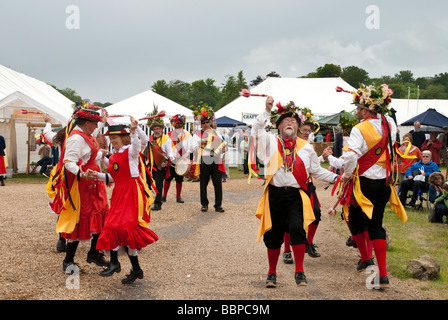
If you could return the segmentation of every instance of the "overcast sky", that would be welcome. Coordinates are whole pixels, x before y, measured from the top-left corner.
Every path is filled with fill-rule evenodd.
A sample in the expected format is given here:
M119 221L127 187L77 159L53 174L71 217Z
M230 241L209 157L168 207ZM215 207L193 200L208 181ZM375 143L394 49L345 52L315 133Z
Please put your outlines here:
M179 80L190 82L211 77L220 86L228 74L235 75L242 69L248 83L259 75L263 76L274 70L284 77L295 77L304 75L329 62L345 67L353 65L366 69L371 77L394 74L401 70L411 70L415 77L428 76L448 71L448 1L436 0L419 1L345 0L300 1L296 0L158 0L84 0L2 0L0 4L0 64L62 88L70 87L83 97L94 101L115 103L147 90L158 80ZM80 11L68 10L72 4ZM373 11L368 9L369 5L375 6Z

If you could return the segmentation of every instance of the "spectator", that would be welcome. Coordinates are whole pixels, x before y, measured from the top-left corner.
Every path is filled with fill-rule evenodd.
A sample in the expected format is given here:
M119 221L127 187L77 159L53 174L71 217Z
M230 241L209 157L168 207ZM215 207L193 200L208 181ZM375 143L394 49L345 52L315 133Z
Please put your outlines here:
M405 172L405 178L402 182L400 186L400 192L399 197L402 204L406 205L407 192L410 190L413 192L411 200L408 206L411 207L415 207L415 204L419 190L426 191L428 188L428 182L430 174L434 172L440 172L439 168L437 164L431 160L431 152L427 150L422 152L422 160L415 163Z
M441 187L443 192L442 195L437 198L434 202L434 203L436 210L436 222L441 223L443 223L443 218L444 214L448 218L448 184L446 181ZM447 224L448 224L448 220L447 218L446 223Z
M249 174L248 165L248 158L249 142L249 138L248 134L244 134L243 139L240 144L240 148L243 156L243 166L244 174Z
M428 195L428 200L432 203L434 203L435 199L440 196L443 192L442 188L441 188L445 180L443 174L440 172L435 172L430 175L428 180L429 184Z
M41 158L37 163L38 166L41 166L40 172L38 173L42 175L45 174L47 170L47 166L52 164L52 160L50 157L51 149L49 145L47 144L43 144L40 148L38 152L38 155L42 157Z
M440 165L440 151L442 147L442 143L441 141L437 139L438 133L436 132L430 132L430 136L429 139L424 141L421 148L422 151L427 150L431 151L432 155L432 161L436 163L438 165Z
M323 137L321 133L320 132L318 133L317 134L315 138L315 142L318 143L323 142Z
M412 138L414 145L421 149L423 143L426 139L425 134L424 132L420 130L421 125L419 121L415 121L414 124L414 130L411 130L410 133L412 134Z
M396 149L396 156L398 168L398 172L397 183L400 184L404 179L406 170L414 163L422 159L422 154L419 148L412 144L412 133L408 133L404 135L403 134L403 138L401 146Z
M443 160L443 164L447 165L448 155L447 149L448 147L448 126L444 126L443 129L444 129L444 133L441 133L439 136L439 140L441 141L442 145L442 147L440 151L441 160Z
M0 136L0 182L1 186L5 186L5 184L4 180L6 179L6 169L5 160L4 158L6 154L5 152L6 148L6 145L4 137L1 134Z

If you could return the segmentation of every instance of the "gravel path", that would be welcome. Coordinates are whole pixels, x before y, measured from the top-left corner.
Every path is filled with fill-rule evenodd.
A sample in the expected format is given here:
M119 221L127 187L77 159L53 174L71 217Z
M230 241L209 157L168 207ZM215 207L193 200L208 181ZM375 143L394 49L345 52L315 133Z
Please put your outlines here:
M80 266L79 287L69 290L78 283L62 272L63 253L56 253L57 236L55 232L56 216L50 213L47 206L48 198L43 184L24 184L7 182L7 187L0 187L1 218L0 233L1 252L0 271L0 300L33 300L48 299L68 300L107 299L126 300L130 299L163 300L350 300L415 300L442 299L434 293L421 289L425 284L415 280L401 281L390 275L391 286L387 291L368 290L364 284L369 274L356 272L357 250L345 246L345 237L333 231L332 224L343 223L339 218L331 218L325 213L334 202L324 184L317 182L317 191L323 207L323 217L314 240L322 257L316 258L306 257L304 265L308 281L308 287L297 287L294 280L294 266L279 261L278 270L277 288L269 289L264 287L267 270L267 256L264 244L255 242L259 223L254 214L263 189L261 180L252 180L249 185L245 179L224 182L224 213L215 213L213 207L213 187L209 186L210 210L206 213L200 212L199 193L199 183L185 182L183 192L184 204L175 203L175 187L174 182L162 210L152 213L151 229L159 235L160 240L141 251L139 257L145 278L130 285L122 285L121 280L132 266L126 256L119 256L123 272L104 279L97 274L102 269L85 261L90 242L80 243L75 260Z

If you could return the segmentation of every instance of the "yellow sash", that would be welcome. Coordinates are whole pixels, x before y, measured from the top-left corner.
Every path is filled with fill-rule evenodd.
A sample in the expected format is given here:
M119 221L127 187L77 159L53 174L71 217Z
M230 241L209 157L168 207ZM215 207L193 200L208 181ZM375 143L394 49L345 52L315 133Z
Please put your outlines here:
M272 228L272 224L270 212L269 199L269 184L275 174L283 165L283 159L278 149L271 158L266 168L266 179L264 191L257 208L256 216L260 221L257 239L258 243L263 235ZM303 205L303 227L305 231L308 231L308 227L315 219L310 199L306 193L301 189L299 189ZM305 140L296 138L296 147L295 151L296 153L307 143Z
M373 204L362 194L357 167L353 176L353 194L358 204L369 219L372 219L373 208ZM369 149L373 148L382 138L369 121L363 121L356 126L361 132ZM394 187L391 184L391 194L389 200L391 208L404 224L407 220L407 214L402 204ZM386 167L386 153L384 152L376 163L384 168ZM344 208L344 213L348 218L348 210Z
M71 198L75 207L74 209L70 201L67 196L67 200L63 204L63 209L59 215L59 217L56 228L56 233L68 233L68 234L72 233L76 225L79 221L80 213L81 201L79 192L78 187L78 180L75 178L72 187L70 191Z

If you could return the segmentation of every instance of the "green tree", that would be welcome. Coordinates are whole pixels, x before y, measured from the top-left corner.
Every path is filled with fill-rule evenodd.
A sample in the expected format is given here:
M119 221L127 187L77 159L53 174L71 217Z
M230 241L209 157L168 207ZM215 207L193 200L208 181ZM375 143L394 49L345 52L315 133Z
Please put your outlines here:
M399 73L395 74L394 79L395 80L400 83L412 83L415 81L413 75L413 73L409 70L405 70L403 71L399 71Z
M370 80L369 75L367 71L361 68L354 66L347 66L349 67L345 67L342 69L341 78L343 79L348 83L355 88L358 88L360 83L362 83L367 84Z
M211 79L212 78L208 78L204 80L198 80L191 83L191 89L190 87L189 97L190 105L197 105L200 101L204 102L215 109L220 99L220 90L215 84L215 80Z
M226 75L226 82L223 86L221 92L221 98L216 107L216 111L217 110L231 102L240 96L241 90L248 87L242 71L240 71L237 76L237 78L231 75Z
M448 97L445 86L441 85L437 85L431 84L426 89L422 90L420 90L420 98L423 99L447 99Z
M324 64L326 65L317 68L316 71L316 76L319 78L338 77L340 77L342 73L342 70L340 66L339 65L331 64Z

